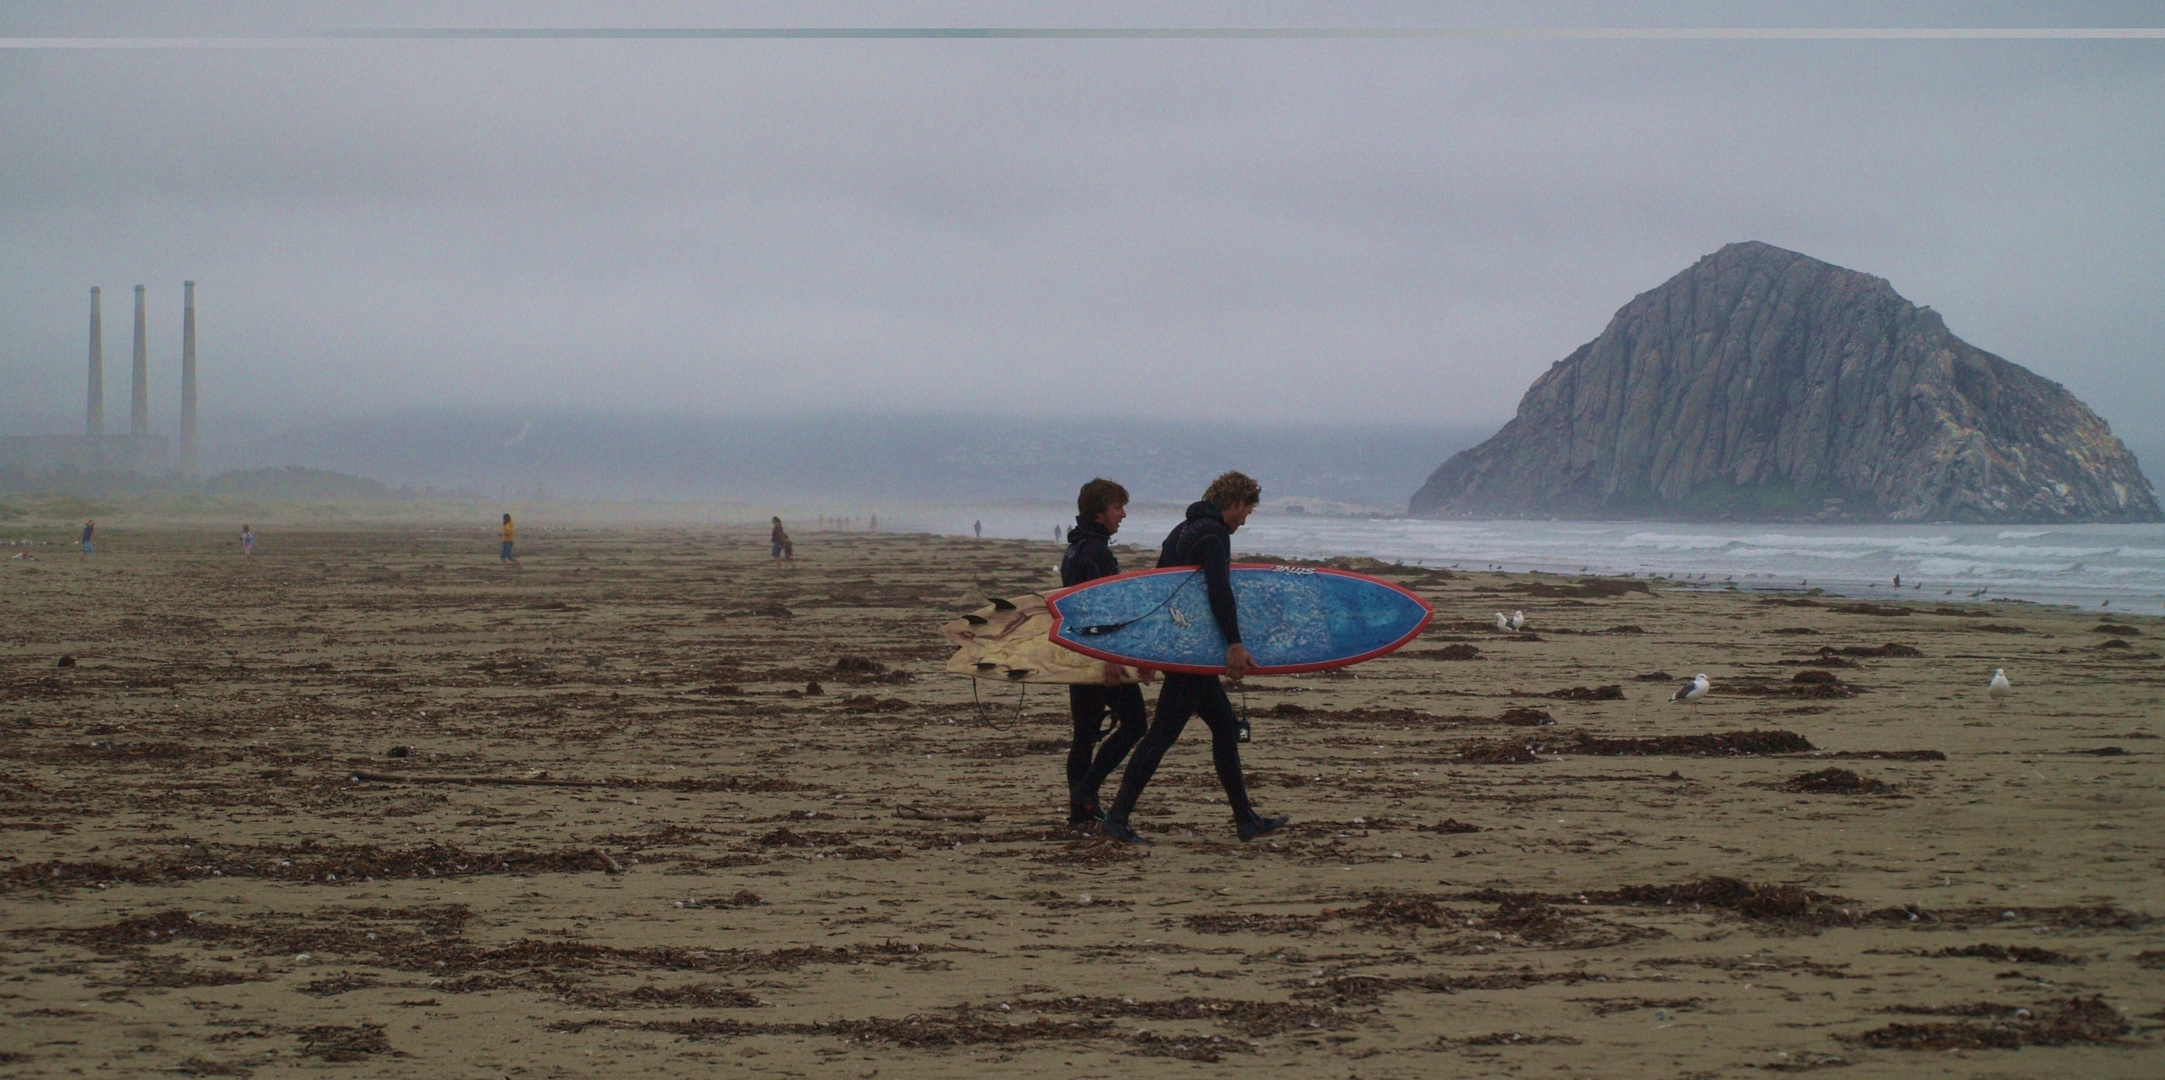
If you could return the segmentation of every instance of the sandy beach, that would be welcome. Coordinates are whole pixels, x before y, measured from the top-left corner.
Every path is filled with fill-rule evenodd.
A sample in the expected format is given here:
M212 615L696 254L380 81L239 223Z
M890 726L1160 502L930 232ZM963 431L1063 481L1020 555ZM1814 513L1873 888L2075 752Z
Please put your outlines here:
M491 527L264 528L247 563L226 530L102 528L93 560L56 546L0 570L0 1071L10 1075L784 1076L1724 1076L1829 1070L1842 1077L2165 1076L2164 621L2018 604L1883 603L1570 577L1463 573L1363 563L1432 600L1435 624L1402 653L1343 672L1248 681L1256 801L1294 824L1262 842L1235 842L1198 723L1173 751L1134 821L1153 845L1112 846L1064 827L1065 694L947 677L938 624L995 597L1056 584L1054 544L798 530L794 569L770 566L763 529L555 527L521 518L522 571L499 567ZM1668 702L1675 681L1704 671L1715 691L1693 709ZM1528 633L1496 633L1495 611L1524 610ZM2016 687L2004 705L1984 694L1996 666Z

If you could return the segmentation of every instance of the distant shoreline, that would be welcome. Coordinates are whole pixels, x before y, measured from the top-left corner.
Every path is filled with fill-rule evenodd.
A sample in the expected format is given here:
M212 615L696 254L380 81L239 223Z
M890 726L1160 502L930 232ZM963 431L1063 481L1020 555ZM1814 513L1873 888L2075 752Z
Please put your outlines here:
M1918 607L1986 601L2038 603L2087 610L2165 615L2165 524L2064 526L1824 525L1643 521L1474 521L1355 515L1260 513L1236 538L1237 550L1300 559L1362 558L1427 567L1498 568L1508 572L1633 577L1699 587L1784 595L1820 587L1828 596ZM779 514L794 533L869 533L875 516L881 533L972 538L980 525L985 539L1055 542L1074 521L1070 506L1047 500L971 506L804 506L647 501L543 500L284 501L230 497L54 498L0 494L0 541L65 542L90 517L108 537L153 529L222 534L248 521L264 539L258 558L275 559L278 532L372 531L407 526L490 533L498 513L511 512L538 556L549 532L559 528L694 529L752 528ZM1142 566L1185 507L1138 502L1116 543L1137 550L1128 560Z

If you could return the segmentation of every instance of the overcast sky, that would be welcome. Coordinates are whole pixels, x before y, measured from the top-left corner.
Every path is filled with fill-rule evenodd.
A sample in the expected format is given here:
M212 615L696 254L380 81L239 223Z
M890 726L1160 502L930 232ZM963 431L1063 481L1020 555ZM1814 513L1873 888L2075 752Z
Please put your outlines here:
M180 281L198 281L206 425L243 413L300 418L427 406L612 407L719 413L841 408L1352 421L1500 423L1533 377L1601 330L1614 309L1729 241L1759 239L1883 276L1970 342L2067 384L2133 441L2165 441L2165 41L1181 40L1157 41L541 41L355 41L303 48L0 49L0 422L13 432L78 430L89 286L106 288L108 417L125 417L130 287L148 284L157 413L177 409ZM14 2L0 8L0 35L279 35L312 26L1323 26L2160 25L2157 5L1371 5L339 5L84 5Z

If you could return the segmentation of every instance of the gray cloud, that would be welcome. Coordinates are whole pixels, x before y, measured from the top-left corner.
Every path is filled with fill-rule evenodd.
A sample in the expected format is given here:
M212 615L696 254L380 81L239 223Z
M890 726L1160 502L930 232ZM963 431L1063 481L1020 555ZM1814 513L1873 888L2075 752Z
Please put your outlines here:
M2067 383L2132 439L2165 441L2165 392L2150 375L2165 322L2155 291L2165 275L2165 42L1064 41L385 42L283 50L0 51L0 375L12 389L0 421L66 431L77 417L87 286L151 285L161 410L176 378L179 280L200 282L206 414L321 415L428 406L656 408L707 414L849 408L1461 424L1501 420L1536 373L1600 331L1612 310L1725 242L1757 238L1882 275L1978 345ZM282 33L285 9L56 8L0 15L0 33ZM633 24L925 22L925 7L660 7L599 13ZM1575 5L1535 12L1560 23L1613 21L1621 13L1715 25L1799 15L1887 23L1880 8ZM374 6L338 10L347 23L591 23L592 8ZM1081 9L1104 23L1340 22L1336 8ZM1363 11L1374 23L1498 24L1518 7ZM944 8L949 23L1077 22L1075 8ZM2094 4L2053 13L2065 25L2122 21L2143 9ZM2023 18L2031 9L1958 6L1924 15L1961 23ZM127 312L109 304L107 335L125 345Z

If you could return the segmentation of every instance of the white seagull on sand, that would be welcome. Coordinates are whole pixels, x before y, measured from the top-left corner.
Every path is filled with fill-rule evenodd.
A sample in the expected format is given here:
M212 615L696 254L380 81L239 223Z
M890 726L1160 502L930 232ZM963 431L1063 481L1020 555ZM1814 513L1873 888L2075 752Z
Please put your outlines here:
M1515 633L1521 631L1527 622L1522 610L1515 610L1510 617L1507 624L1509 629Z
M1996 702L2003 702L2012 692L2011 684L2004 674L2004 669L1996 668L1987 688L1988 695Z
M1710 681L1705 673L1699 673L1687 684L1680 686L1673 695L1672 702L1688 704L1695 707L1700 699L1706 695L1710 688Z
M1509 619L1502 612L1495 612L1495 626L1498 631L1507 633L1513 631Z

